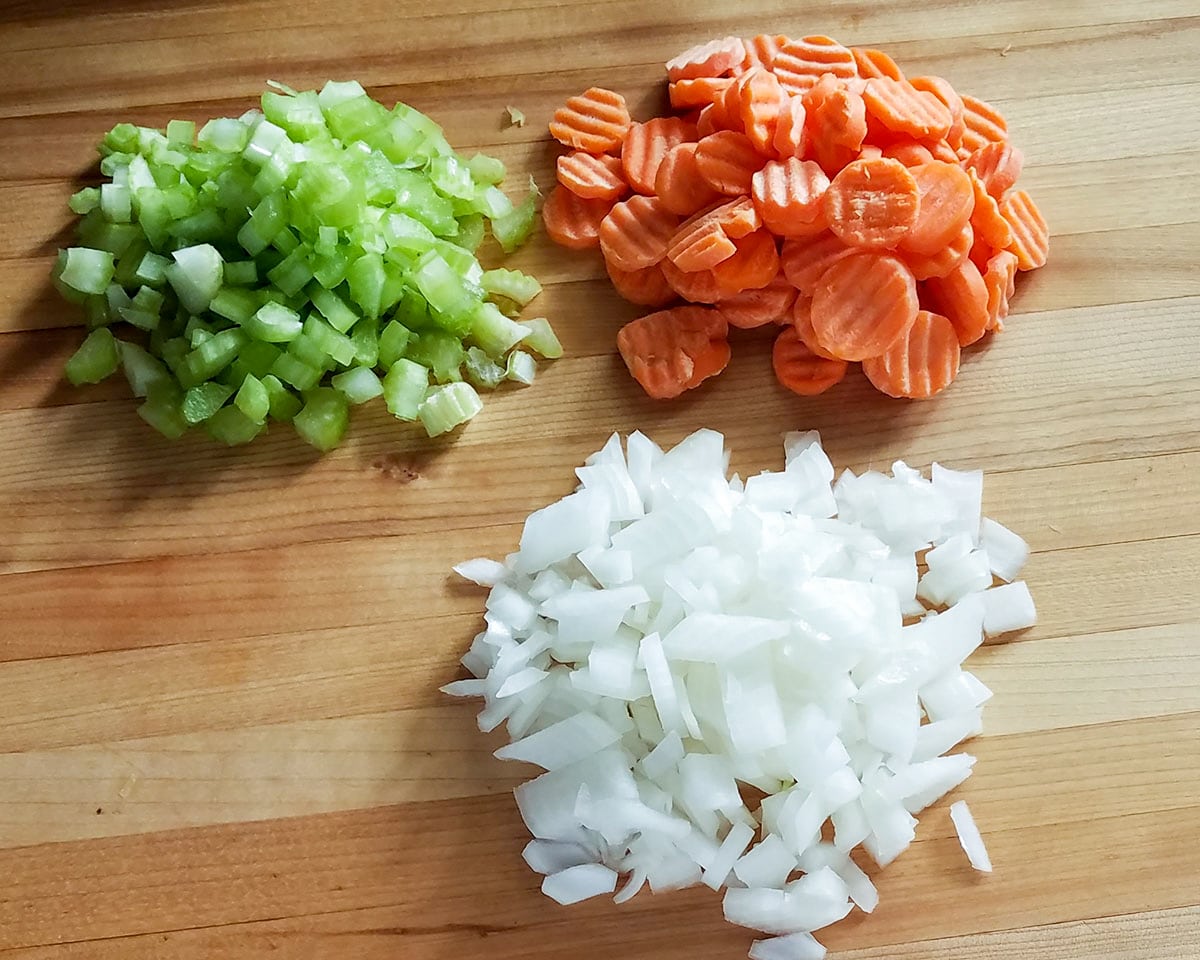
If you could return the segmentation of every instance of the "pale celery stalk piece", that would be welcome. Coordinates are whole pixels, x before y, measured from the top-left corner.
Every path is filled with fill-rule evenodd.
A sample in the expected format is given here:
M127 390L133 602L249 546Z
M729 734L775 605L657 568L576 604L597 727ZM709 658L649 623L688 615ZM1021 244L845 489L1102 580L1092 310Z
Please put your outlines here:
M370 367L357 366L346 370L332 378L331 386L342 394L348 402L355 405L363 403L382 395L384 391L383 383Z
M518 322L518 325L526 329L528 333L522 344L546 359L557 359L563 355L563 348L548 320L544 316Z
M529 353L519 350L514 350L508 356L506 366L506 379L524 385L532 385L536 375L536 359Z
M406 358L400 358L392 365L383 379L383 395L388 411L399 420L412 421L418 418L420 406L429 388L429 373L428 369Z
M115 372L119 364L119 355L116 341L111 331L105 326L91 332L66 363L66 374L70 382L76 386L87 383L98 383Z
M418 415L428 435L434 437L450 431L471 419L482 410L483 404L478 394L470 384L462 381L433 387L419 406Z
M210 244L201 244L173 251L172 256L175 262L165 267L165 276L185 309L192 314L199 314L205 311L221 287L223 279L223 261L218 251Z

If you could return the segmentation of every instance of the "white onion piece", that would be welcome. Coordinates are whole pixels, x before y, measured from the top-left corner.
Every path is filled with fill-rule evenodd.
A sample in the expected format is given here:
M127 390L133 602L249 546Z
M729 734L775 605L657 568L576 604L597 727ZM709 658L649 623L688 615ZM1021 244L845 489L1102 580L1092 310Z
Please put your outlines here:
M961 800L951 804L950 813L959 841L971 864L977 871L992 873L992 865L980 832L966 802Z
M1037 619L1036 610L1032 596L1025 581L1016 581L987 589L981 593L984 612L983 628L986 635L990 637L1035 626Z
M570 867L557 873L546 876L541 887L543 893L560 904L567 905L611 892L615 889L618 877L617 873L601 864L591 863Z
M827 950L809 932L801 932L753 942L748 955L751 960L824 960Z
M989 518L984 518L981 523L980 532L980 545L987 553L993 573L1001 579L1010 582L1014 580L1026 562L1030 553L1028 543L1018 535L1001 524Z
M504 564L487 558L476 558L456 564L453 568L454 572L464 579L481 586L491 587L505 580L510 576L510 572Z

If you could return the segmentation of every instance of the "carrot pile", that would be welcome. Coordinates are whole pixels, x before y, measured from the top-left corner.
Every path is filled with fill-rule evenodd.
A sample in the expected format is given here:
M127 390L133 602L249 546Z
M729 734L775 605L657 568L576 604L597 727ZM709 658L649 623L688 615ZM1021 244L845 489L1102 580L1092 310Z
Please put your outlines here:
M657 309L620 330L618 348L632 374L651 397L671 399L723 370L730 356L727 327L783 326L773 349L773 369L780 384L800 395L816 395L839 383L855 361L876 388L892 397L927 398L945 389L957 376L962 348L1003 327L1017 274L1045 264L1049 237L1045 221L1027 192L1016 190L1023 154L1009 142L1007 124L994 106L955 91L942 77L906 77L882 51L847 47L823 35L797 39L764 35L749 39L723 38L690 49L667 63L670 103L679 115L634 122L621 95L598 87L571 98L554 115L549 131L568 151L557 160L557 184L542 209L546 231L558 243L575 249L599 248L616 291L635 304Z

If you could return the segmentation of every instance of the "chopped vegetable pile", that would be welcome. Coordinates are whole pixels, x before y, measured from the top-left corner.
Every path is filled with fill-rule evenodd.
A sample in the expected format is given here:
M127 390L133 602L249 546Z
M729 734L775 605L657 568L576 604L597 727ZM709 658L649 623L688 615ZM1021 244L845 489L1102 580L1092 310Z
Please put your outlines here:
M682 115L632 122L622 95L597 87L571 98L554 115L549 132L570 151L558 159L558 182L542 209L547 232L558 244L578 249L599 247L616 291L635 304L661 308L680 300L712 306L664 309L632 322L617 342L631 373L651 397L672 398L723 371L730 355L726 328L781 324L772 357L779 383L800 395L817 395L842 380L855 361L876 388L893 397L928 398L944 390L957 377L961 349L1004 325L1017 273L1043 266L1048 254L1048 227L1028 193L1015 189L1023 154L1009 142L1006 121L993 106L957 92L939 76L905 78L891 58L878 50L851 48L819 35L796 40L764 35L745 41L731 36L690 49L667 64L671 105Z
M83 189L71 198L81 245L60 252L53 282L66 298L83 305L90 332L65 369L72 384L96 382L123 368L148 424L172 438L197 425L227 444L246 443L266 428L268 419L291 423L304 439L324 452L343 440L352 406L380 396L399 420L419 421L430 436L454 429L482 408L475 387L491 389L506 380L529 384L535 373L534 353L556 358L562 349L545 319L512 320L541 289L536 279L513 270L483 270L475 254L488 231L506 253L524 241L536 223L536 188L517 206L500 190L505 165L481 153L467 159L455 153L434 121L401 102L387 110L354 82L330 82L319 92L265 91L259 111L209 121L197 132L191 122L171 121L165 132L124 123L112 128L100 145L103 185Z
M933 466L931 481L899 461L889 474L845 472L837 479L815 433L787 435L785 470L729 480L722 435L702 429L666 452L637 432L624 448L616 435L578 470L579 488L526 519L518 551L501 562L478 558L455 567L460 576L489 588L485 626L462 661L473 677L443 687L447 694L485 698L478 725L486 732L506 723L509 740L495 755L540 765L546 772L515 789L517 804L533 839L524 850L527 863L545 876L542 891L562 904L615 892L621 873L629 877L614 899L623 903L647 884L655 892L703 884L723 892L726 919L774 936L753 945L751 958L822 957L811 932L878 903L876 888L850 854L860 846L882 868L912 843L919 813L969 777L975 759L950 750L980 732L982 706L992 693L961 664L989 636L1031 626L1037 617L1027 586L1015 579L1029 552L1022 538L981 515L982 474ZM951 811L972 866L991 870L981 837L964 805Z

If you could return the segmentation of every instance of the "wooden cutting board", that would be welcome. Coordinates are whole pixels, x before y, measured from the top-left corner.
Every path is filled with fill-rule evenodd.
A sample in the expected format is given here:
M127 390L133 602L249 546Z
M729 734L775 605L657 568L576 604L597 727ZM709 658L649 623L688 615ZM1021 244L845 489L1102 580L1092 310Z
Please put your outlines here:
M1042 615L1035 630L980 651L971 663L994 691L974 777L962 788L989 842L995 874L972 874L954 841L945 802L926 813L915 846L878 878L882 905L824 933L836 958L945 959L1195 958L1200 947L1200 334L1200 225L1200 16L1194 0L822 3L606 2L313 0L8 2L0 18L0 542L0 940L6 958L612 958L687 960L743 957L752 936L722 923L718 898L705 891L560 908L543 899L519 855L525 838L509 792L523 771L493 759L468 705L438 695L477 626L483 597L446 577L456 559L511 550L525 514L572 488L571 468L615 430L643 429L666 444L703 425L726 432L741 472L779 466L782 430L818 427L839 467L940 462L988 471L985 511L1026 535L1035 553L1026 573ZM557 102L595 82L615 87L642 113L663 103L662 60L702 38L763 32L829 33L846 42L883 46L912 73L936 73L1002 107L1029 160L1025 179L1055 231L1051 265L1023 282L1007 332L968 354L960 381L936 403L903 405L873 394L858 375L818 401L786 396L769 377L767 338L741 337L726 375L673 406L643 400L613 355L614 331L634 313L610 292L596 258L534 242L511 261L546 281L539 309L554 320L568 351L530 389L489 397L485 413L453 440L429 443L375 410L356 417L348 444L322 459L282 429L242 450L161 440L140 423L122 382L71 390L59 372L81 334L45 282L53 251L68 238L67 196L91 174L95 140L118 119L149 123L242 113L270 78L303 87L355 76L383 100L403 99L438 118L460 148L485 148L547 187L554 171L544 125ZM526 113L525 127L506 125L506 105Z

